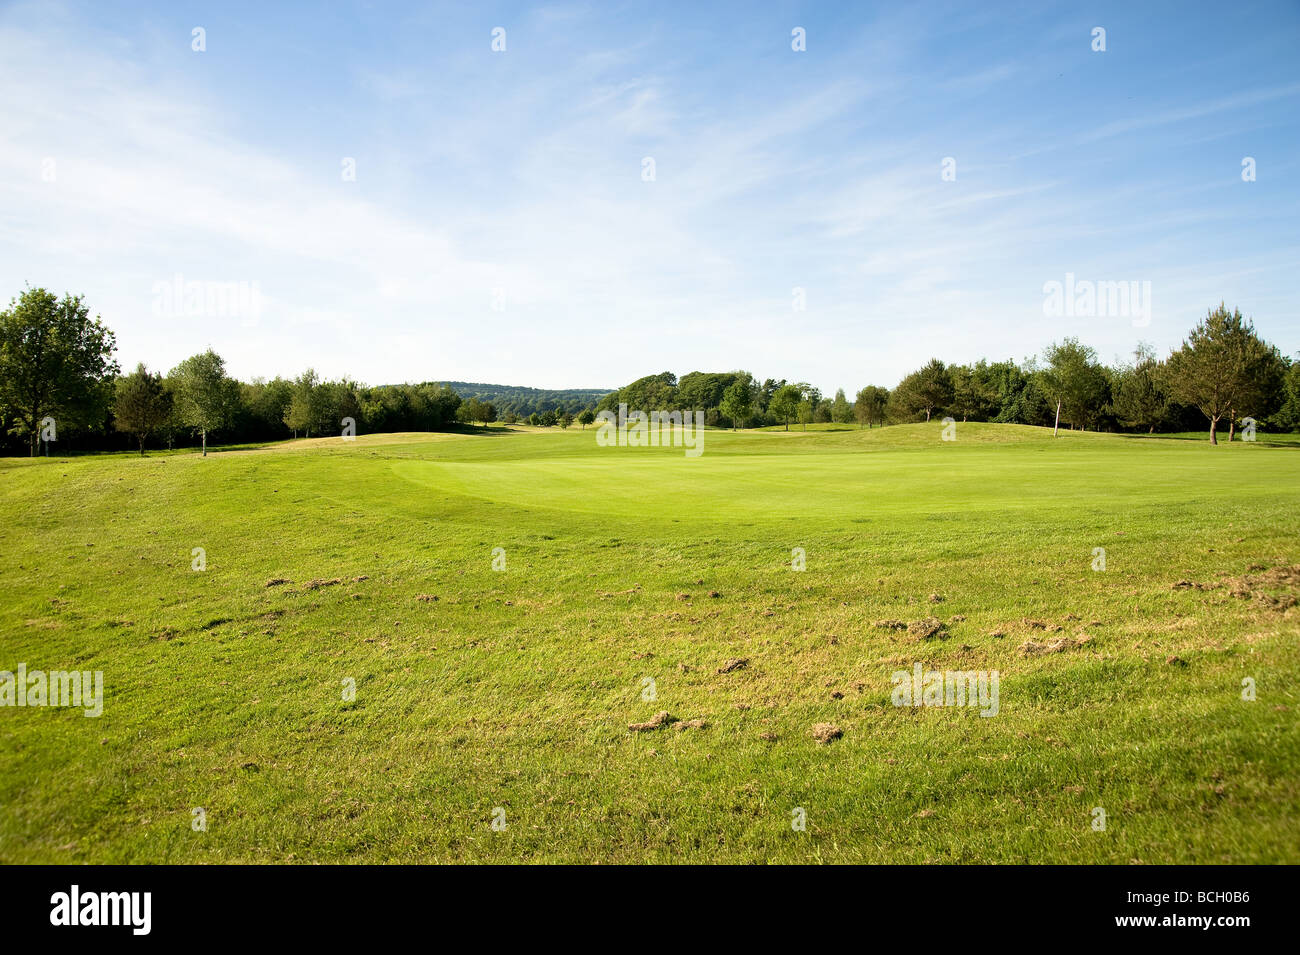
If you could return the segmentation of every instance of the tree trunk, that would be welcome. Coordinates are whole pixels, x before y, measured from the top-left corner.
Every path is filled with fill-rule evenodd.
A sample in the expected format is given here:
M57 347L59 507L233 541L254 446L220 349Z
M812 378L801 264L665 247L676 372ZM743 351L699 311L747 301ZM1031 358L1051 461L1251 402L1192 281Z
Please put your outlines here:
M1230 419L1230 425L1228 437L1228 442L1231 443L1235 434L1235 426L1236 416L1235 418L1235 411Z
M144 435L139 435L139 443L140 455L144 457L144 451L143 447L144 443Z
M927 408L926 411L926 420L928 423L931 419L931 409Z
M1053 434L1054 438L1057 436L1059 428L1059 424L1061 405L1061 401L1058 397L1058 403L1057 403Z
M1218 444L1216 432L1217 427L1218 417L1212 417L1210 420L1210 442L1213 446Z
M202 456L206 457L206 431L201 431L202 449Z

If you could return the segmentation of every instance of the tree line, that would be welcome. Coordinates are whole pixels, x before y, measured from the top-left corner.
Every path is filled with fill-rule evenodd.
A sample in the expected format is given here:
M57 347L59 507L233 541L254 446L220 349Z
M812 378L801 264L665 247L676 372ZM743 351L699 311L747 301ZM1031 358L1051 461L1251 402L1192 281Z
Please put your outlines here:
M836 423L866 427L943 418L1106 430L1187 431L1207 424L1212 443L1226 424L1230 441L1242 419L1253 418L1265 430L1300 431L1300 365L1263 340L1238 310L1213 309L1163 361L1143 345L1131 361L1112 368L1101 363L1093 349L1070 337L1048 347L1040 358L949 365L935 358L890 388L867 384L850 401L842 388L829 398L807 382L756 378L746 371L649 375L596 399L593 391L548 392L487 386L467 396L446 382L365 386L349 379L323 380L310 368L294 379L239 381L227 375L224 360L211 349L189 357L165 373L141 365L124 375L115 360L115 337L78 297L29 287L0 314L0 416L5 450L37 453L41 438L58 441L60 450L117 449L129 440L139 450L193 439L205 450L212 435L234 444L355 432L436 431L497 421L564 428L590 425L601 410L703 411L709 425L738 428Z
M1107 367L1093 348L1068 337L1023 362L981 360L972 364L947 364L935 357L890 388L867 384L850 401L842 388L829 398L807 383L773 379L758 380L748 372L692 373L678 380L670 371L641 378L601 399L596 410L616 409L620 403L640 410L705 410L707 424L733 428L838 423L870 427L948 417L963 421L984 421L1112 431L1181 432L1208 429L1210 443L1216 443L1219 430L1226 425L1230 441L1242 419L1252 418L1260 428L1277 431L1300 431L1300 365L1262 339L1248 319L1222 305L1208 312L1177 349L1161 360L1143 343L1129 362Z

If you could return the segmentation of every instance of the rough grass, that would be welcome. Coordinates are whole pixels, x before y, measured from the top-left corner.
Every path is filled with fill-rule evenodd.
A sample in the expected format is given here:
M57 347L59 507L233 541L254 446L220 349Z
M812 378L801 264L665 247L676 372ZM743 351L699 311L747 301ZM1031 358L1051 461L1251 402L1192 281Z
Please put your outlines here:
M455 861L1300 862L1299 610L1286 605L1297 589L1282 569L1300 564L1300 449L1144 439L959 423L956 442L941 442L939 425L707 435L703 457L688 460L680 449L597 448L592 429L322 439L229 453L0 461L0 668L103 670L107 702L101 718L55 708L0 708L0 860L11 862ZM926 668L1000 671L1000 713L891 705L891 674L920 661ZM875 624L933 618L946 626L930 639ZM693 727L629 731L663 711ZM1070 647L1026 656L1023 647L1065 638ZM843 732L824 744L811 735L824 722ZM207 571L191 571L192 548L206 549ZM191 829L192 808L206 809L208 831ZM1258 701L1241 700L1245 676L1257 681ZM806 550L807 570L791 570L792 548ZM1106 548L1106 571L1092 571L1093 548ZM1094 807L1107 811L1105 832L1092 830ZM506 571L491 570L496 547L505 549ZM791 828L794 809L805 810L806 832ZM344 679L356 680L356 700L342 700Z

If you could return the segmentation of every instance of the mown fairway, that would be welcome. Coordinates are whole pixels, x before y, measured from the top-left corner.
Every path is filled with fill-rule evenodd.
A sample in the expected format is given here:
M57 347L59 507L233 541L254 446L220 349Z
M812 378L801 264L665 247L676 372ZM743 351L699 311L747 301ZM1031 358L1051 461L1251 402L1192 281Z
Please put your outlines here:
M704 456L689 461L679 449L597 448L592 431L383 436L303 442L250 451L0 461L0 668L103 670L104 716L57 708L0 708L0 862L748 861L905 862L1300 862L1300 608L1300 448L1145 439L966 423L947 444L937 423L861 432L707 433ZM1000 671L1000 712L892 706L892 672L925 668ZM929 639L876 624L933 617L947 628ZM662 710L705 727L628 731ZM843 737L822 745L810 731L824 721L842 728ZM1242 701L1242 678L1255 678L1259 700ZM207 832L191 829L193 808L207 811ZM791 570L792 548L806 550L807 570ZM206 549L207 571L190 570L196 547ZM1106 831L1092 830L1094 806L1106 810ZM806 832L791 829L794 808L806 810ZM1095 547L1106 548L1106 570L1091 570ZM506 570L492 570L493 548L505 549ZM654 679L657 700L642 700L645 678Z

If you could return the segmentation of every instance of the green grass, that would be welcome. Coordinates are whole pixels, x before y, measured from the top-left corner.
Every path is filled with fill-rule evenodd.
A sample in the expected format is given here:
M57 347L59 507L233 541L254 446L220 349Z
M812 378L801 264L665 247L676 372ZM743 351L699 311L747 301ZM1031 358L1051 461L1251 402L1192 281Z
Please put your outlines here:
M1299 610L1285 606L1297 587L1274 568L1300 565L1300 450L1265 443L1225 445L959 423L956 442L939 441L939 423L869 430L707 431L704 456L688 460L680 448L597 448L592 429L311 440L240 452L0 461L0 668L103 670L106 699L102 718L58 708L0 708L0 862L238 862L518 861L1247 863L1300 861ZM1000 713L891 705L891 674L918 661L928 668L1000 671ZM947 635L924 641L874 624L935 616L948 624ZM660 710L706 727L629 732ZM1024 655L1026 642L1092 637L1063 651ZM821 745L809 735L823 721L842 728L843 738ZM191 830L192 808L206 809L208 831ZM206 549L207 571L190 570L194 547ZM1245 676L1257 681L1258 701L1241 700ZM807 570L791 570L792 548L806 550ZM1106 571L1091 570L1094 547L1106 548ZM1093 807L1107 811L1106 831L1092 831ZM791 829L794 808L806 810L807 831ZM506 550L506 571L491 570L495 547ZM657 700L642 700L643 679L656 680ZM356 680L356 700L342 701L343 679ZM748 658L747 668L716 672L730 658Z

